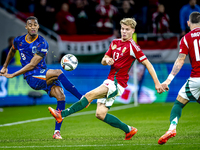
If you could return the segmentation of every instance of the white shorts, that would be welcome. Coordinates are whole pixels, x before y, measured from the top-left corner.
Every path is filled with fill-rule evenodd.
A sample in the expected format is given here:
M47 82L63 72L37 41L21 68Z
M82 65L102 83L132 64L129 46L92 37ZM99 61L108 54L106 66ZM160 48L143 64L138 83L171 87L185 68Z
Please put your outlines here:
M190 77L187 81L182 87L179 92L179 95L183 98L189 100L195 101L195 100L197 101L200 95L200 78L194 78Z
M104 104L105 104L106 108L107 107L113 106L111 105L113 104L116 97L117 96L121 96L123 93L125 89L124 87L123 87L119 84L117 84L117 89L115 84L114 81L110 80L111 79L107 79L103 82L103 86L104 84L107 88L108 86L109 91L108 89L107 97L105 98L101 98L96 101Z

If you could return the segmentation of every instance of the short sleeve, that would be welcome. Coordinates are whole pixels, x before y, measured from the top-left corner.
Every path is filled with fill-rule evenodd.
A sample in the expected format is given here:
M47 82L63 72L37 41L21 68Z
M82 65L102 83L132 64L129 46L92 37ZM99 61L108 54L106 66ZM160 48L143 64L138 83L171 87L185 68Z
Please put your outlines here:
M18 49L18 45L17 38L14 38L12 45L12 46L16 51Z
M179 53L186 54L187 56L189 48L188 45L187 41L185 36L181 39L180 44L180 49Z
M132 44L130 44L130 55L131 55L137 59L140 63L145 60L147 59L143 52L142 51L139 46L134 43Z
M48 44L46 40L42 41L39 45L38 43L36 54L41 56L42 57L46 56L48 52L48 48L49 48Z

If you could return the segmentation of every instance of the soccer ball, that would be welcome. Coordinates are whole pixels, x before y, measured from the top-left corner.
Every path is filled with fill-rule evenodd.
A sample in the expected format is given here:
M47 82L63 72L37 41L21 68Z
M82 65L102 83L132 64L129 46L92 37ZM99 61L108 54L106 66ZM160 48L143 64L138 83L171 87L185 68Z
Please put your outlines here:
M61 66L64 70L68 71L72 71L73 70L77 67L78 63L78 61L76 57L72 54L67 54L63 56L61 60Z

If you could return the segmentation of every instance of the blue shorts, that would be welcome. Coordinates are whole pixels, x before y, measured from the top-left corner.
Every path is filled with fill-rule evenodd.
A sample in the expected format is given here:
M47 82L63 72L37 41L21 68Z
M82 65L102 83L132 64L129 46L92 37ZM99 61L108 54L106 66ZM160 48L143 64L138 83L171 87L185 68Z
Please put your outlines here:
M59 80L55 80L52 84L48 85L47 86L46 79L46 73L48 70L43 69L41 70L37 70L39 71L34 74L26 77L26 80L30 87L36 90L43 90L47 92L50 97L51 97L50 94L52 86L54 86L54 85L62 87L60 82Z

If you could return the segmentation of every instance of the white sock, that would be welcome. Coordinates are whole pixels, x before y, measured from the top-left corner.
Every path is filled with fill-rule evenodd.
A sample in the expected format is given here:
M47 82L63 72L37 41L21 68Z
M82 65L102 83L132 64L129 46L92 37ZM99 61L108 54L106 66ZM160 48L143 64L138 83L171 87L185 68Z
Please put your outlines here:
M60 132L60 130L56 130L55 129L54 134L58 131Z
M173 119L170 124L169 130L171 130L176 129L177 123L178 125L178 121L177 117Z
M132 130L131 126L128 125L129 131L130 132Z
M170 124L169 130L173 130L177 128L175 127L178 125L174 124Z

